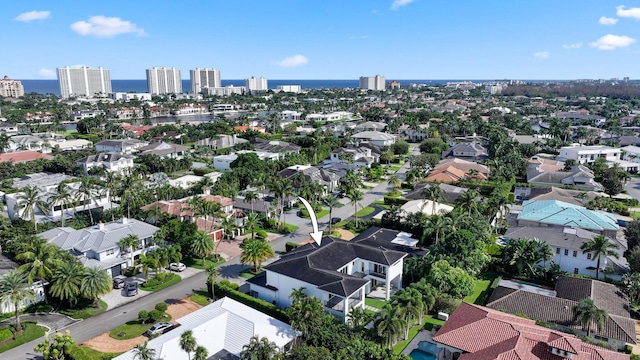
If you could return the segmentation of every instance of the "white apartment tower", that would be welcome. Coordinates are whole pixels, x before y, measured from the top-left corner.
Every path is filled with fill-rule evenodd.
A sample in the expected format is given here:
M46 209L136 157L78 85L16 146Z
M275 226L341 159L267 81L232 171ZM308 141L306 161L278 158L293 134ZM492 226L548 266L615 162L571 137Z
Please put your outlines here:
M250 93L257 92L266 92L268 89L268 83L267 79L263 77L257 78L252 76L251 78L245 80L245 86L248 90Z
M160 67L155 67L147 70L146 71L148 90L152 95L173 94L178 94L182 93L182 83L180 70L176 68Z
M68 98L74 96L81 96L92 97L98 94L102 94L106 95L112 92L110 75L110 71L101 67L97 68L92 68L84 66L72 67L67 66L63 68L57 68L57 73L61 98Z
M24 88L21 82L22 81L9 79L8 76L4 76L4 77L0 82L0 96L4 97L17 98L24 96Z
M203 88L221 88L221 82L220 71L214 68L197 68L190 71L191 91L192 93L196 94L201 92Z
M386 90L386 85L385 76L375 75L375 76L365 77L366 76L360 77L359 83L360 81L360 89L373 90Z

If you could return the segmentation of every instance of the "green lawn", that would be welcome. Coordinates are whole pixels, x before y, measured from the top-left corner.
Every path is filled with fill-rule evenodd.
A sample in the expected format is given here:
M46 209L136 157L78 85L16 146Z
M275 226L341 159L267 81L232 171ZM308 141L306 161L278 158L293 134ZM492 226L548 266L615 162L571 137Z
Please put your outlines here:
M291 224L285 223L286 231L279 231L276 233L284 234L288 234L296 231L299 227Z
M199 290L190 297L191 300L196 303L200 305L205 306L209 305L209 296L208 292L201 290Z
M369 298L365 298L365 305L371 306L376 308L378 309L382 309L382 308L386 303L387 305L387 301L377 299Z
M368 206L367 206L358 211L355 215L358 217L363 217L369 215L375 211L375 208Z
M316 213L316 218L319 219L329 214L329 210L328 209L324 209L319 212ZM309 218L309 216L301 216L301 218Z
M182 280L180 276L172 273L173 274L167 274L163 281L160 281L156 278L149 279L148 281L140 285L140 289L143 290L153 292L161 290L177 283Z
M73 356L73 359L80 360L99 360L112 359L120 355L122 353L103 353L88 347L80 345L75 345L72 349L70 355Z
M108 306L104 301L98 299L98 306L93 306L93 303L82 304L78 304L77 308L69 309L64 309L57 311L60 313L68 316L75 319L86 319L91 317L102 313L106 311Z
M424 320L422 324L415 326L409 330L409 335L407 339L396 343L393 347L393 352L395 355L399 355L413 339L421 329L426 328L431 329L435 325L441 325L445 322L428 316Z
M31 323L25 323L23 326L24 329L22 333L16 336L15 340L11 341L0 346L0 353L19 346L41 337L45 335L46 329L35 324Z
M397 172L401 167L401 165L389 165L387 168L387 170L394 172Z
M239 276L240 276L246 279L249 279L257 275L258 274L263 272L263 270L259 271L261 272L255 273L253 271L253 266L251 266L251 267L240 272Z
M135 338L144 334L155 322L150 321L145 324L140 323L138 319L130 321L111 330L109 336L115 339L119 340L123 340ZM167 316L157 321L167 322L171 320L171 318L168 314L164 314Z
M475 304L483 305L490 294L490 290L489 288L492 282L497 276L497 274L491 273L484 273L481 279L476 279L472 293L465 297L464 301Z
M205 270L206 268L209 264L213 264L214 266L218 266L224 263L225 259L221 257L220 256L220 260L216 261L212 260L211 258L207 259L204 260L204 266L203 263L203 259L187 258L183 259L182 261L186 266L191 267L198 269Z

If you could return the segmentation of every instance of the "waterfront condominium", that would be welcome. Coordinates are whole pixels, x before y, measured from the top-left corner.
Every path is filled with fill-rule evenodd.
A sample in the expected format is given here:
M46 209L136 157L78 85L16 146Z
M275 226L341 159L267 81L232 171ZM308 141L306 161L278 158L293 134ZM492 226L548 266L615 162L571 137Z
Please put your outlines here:
M177 94L182 93L182 83L180 70L176 68L160 67L156 67L146 70L148 92L153 95L172 94Z
M373 90L385 90L385 76L376 75L375 76L365 77L366 76L360 77L359 81L360 85L360 89Z
M245 85L248 90L250 93L259 92L266 92L268 89L268 84L267 79L263 77L257 78L252 76L251 78L245 80Z
M82 66L70 67L69 66L62 68L57 68L57 73L61 98L68 98L74 96L79 96L92 97L97 94L101 94L106 95L112 92L112 88L110 76L110 71L101 67L97 68L93 68Z
M4 77L0 82L0 96L5 97L14 98L18 98L24 96L24 88L21 82L22 81L9 79L8 76L4 76Z
M190 71L191 92L195 94L202 92L202 88L221 88L221 82L220 71L214 68L197 68Z

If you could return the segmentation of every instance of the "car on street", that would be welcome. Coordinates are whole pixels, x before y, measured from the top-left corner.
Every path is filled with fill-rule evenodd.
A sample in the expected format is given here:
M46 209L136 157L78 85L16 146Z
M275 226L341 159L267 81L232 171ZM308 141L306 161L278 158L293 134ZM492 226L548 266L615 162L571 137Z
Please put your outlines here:
M339 217L332 217L331 220L331 224L336 224L342 221L343 220Z
M182 272L183 271L186 269L186 265L182 263L172 263L169 265L169 269L172 271Z
M113 281L113 288L116 289L122 289L125 285L125 283L124 279L120 278L114 278Z
M126 284L125 288L126 292L126 296L134 296L138 294L138 284L134 282L130 282Z
M173 328L174 326L172 323L168 322L160 322L155 324L150 328L148 329L147 334L150 335L162 334L167 331Z

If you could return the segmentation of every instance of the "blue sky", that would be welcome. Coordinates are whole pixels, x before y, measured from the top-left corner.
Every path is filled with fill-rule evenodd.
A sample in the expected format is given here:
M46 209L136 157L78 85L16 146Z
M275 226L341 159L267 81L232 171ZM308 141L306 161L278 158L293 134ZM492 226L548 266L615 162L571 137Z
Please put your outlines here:
M223 79L241 79L253 76L263 76L269 79L354 79L360 76L380 74L389 79L568 79L629 77L640 80L640 1L576 0L473 0L182 0L36 1L22 0L3 3L0 21L4 29L0 37L6 53L0 59L2 73L16 79L36 79L55 78L55 68L76 65L100 66L111 69L111 79L145 79L145 69L156 65L181 68L183 78L189 78L189 69L197 67L214 67L219 69Z

